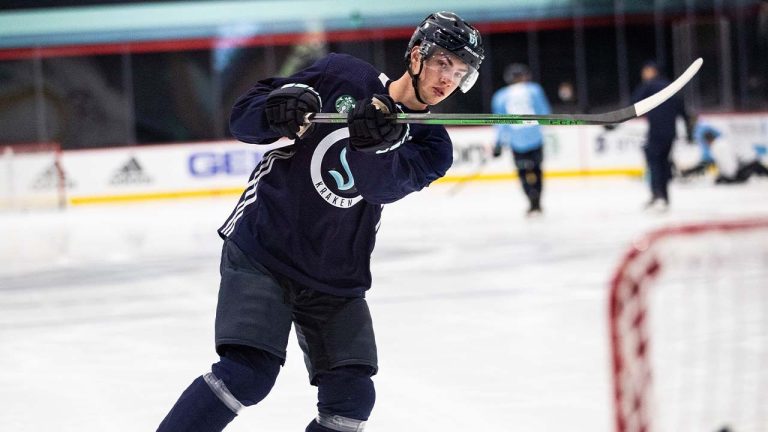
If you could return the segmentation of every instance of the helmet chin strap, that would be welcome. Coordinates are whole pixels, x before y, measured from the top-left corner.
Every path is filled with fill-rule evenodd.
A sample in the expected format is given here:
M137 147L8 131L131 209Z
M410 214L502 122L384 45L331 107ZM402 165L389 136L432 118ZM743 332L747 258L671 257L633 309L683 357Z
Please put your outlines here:
M407 69L408 73L411 78L412 85L414 89L416 98L419 102L425 105L429 106L429 104L422 99L419 92L418 85L420 75L423 69L423 58L420 58L420 62L419 69L418 73L415 74L412 72L410 62L408 62Z

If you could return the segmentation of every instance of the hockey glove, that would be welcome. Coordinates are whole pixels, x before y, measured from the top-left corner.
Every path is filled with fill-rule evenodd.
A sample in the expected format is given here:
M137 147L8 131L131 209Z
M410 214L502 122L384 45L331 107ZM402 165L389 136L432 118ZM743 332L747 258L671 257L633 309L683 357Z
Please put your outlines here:
M364 152L382 152L395 149L404 141L409 129L406 124L397 123L392 119L387 118L387 114L399 112L393 99L388 95L375 94L372 98L357 101L354 108L349 113L347 118L350 136L349 140L350 144L354 149Z
M319 95L313 88L303 84L294 83L285 85L269 93L265 106L265 114L270 128L281 135L293 139L299 138L310 131L315 124L305 123L305 114L321 112L321 100Z

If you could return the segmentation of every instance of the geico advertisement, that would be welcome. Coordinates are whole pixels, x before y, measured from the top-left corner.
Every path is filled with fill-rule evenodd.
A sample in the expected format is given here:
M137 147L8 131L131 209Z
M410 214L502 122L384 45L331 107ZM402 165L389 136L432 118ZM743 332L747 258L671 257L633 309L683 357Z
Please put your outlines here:
M208 150L195 152L191 153L187 158L188 172L193 178L200 179L208 179L213 177L232 176L247 176L259 162L263 156L263 152L255 151L251 148L246 149L235 149L223 151Z
M65 151L62 157L62 167L68 180L68 193L71 197L162 192L210 190L214 192L244 187L250 173L267 151L288 144L286 139L270 145L253 145L233 141L229 142L159 145L140 147L88 150Z

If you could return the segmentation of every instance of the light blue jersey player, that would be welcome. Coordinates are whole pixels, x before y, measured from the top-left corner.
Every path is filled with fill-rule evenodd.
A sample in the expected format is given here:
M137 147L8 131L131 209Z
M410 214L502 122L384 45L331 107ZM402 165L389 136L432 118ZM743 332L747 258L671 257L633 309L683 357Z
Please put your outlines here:
M503 147L509 147L512 152L520 180L524 191L530 203L528 215L541 214L542 173L541 166L543 159L543 137L540 126L536 124L530 125L503 125L495 126L497 136L493 156L498 157L501 153ZM537 83L530 81L531 74L529 69L526 65L515 63L507 67L504 75L505 81L509 84L496 92L492 99L492 112L499 114L551 114L550 105L541 86Z

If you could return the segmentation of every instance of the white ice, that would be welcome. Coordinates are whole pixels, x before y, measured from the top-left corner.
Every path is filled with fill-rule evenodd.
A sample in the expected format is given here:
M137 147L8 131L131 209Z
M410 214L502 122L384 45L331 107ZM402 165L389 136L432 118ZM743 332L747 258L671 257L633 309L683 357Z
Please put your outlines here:
M640 209L648 194L645 183L631 178L553 179L545 183L544 218L526 220L523 195L517 182L471 183L452 196L452 185L438 184L385 208L373 262L374 286L367 297L374 317L381 368L375 379L378 400L367 430L374 432L411 431L576 431L605 432L612 431L611 385L606 318L606 296L611 273L632 240L652 228L683 222L768 216L768 182L755 180L743 186L713 186L710 179L672 186L672 208L668 214L646 214ZM71 208L64 211L0 215L0 431L19 432L59 431L153 431L186 386L217 360L213 350L213 323L217 291L220 242L215 231L233 207L237 197L212 199ZM227 431L302 431L315 412L315 389L308 385L301 352L292 337L287 362L269 398L239 415Z

